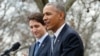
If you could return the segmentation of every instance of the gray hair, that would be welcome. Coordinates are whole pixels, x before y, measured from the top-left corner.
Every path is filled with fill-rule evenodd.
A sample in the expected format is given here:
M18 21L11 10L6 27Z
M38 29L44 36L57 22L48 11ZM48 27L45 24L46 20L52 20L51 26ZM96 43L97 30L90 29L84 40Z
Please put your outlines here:
M66 10L64 4L65 3L57 2L49 2L51 3L47 3L45 6L51 5L55 7L58 11L60 11L64 13L64 20L66 16Z

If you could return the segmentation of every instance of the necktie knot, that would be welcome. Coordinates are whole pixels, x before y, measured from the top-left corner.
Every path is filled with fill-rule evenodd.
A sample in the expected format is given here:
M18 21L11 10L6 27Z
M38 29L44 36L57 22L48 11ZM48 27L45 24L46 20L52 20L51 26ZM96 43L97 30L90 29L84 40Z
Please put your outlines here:
M37 44L39 47L40 42L36 42L36 46Z

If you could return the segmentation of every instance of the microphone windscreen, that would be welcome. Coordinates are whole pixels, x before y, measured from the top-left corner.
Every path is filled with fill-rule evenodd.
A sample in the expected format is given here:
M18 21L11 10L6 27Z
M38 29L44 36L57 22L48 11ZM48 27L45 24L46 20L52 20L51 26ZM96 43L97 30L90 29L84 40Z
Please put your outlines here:
M21 44L18 42L17 42L12 46L11 51L13 51L17 50L20 46Z

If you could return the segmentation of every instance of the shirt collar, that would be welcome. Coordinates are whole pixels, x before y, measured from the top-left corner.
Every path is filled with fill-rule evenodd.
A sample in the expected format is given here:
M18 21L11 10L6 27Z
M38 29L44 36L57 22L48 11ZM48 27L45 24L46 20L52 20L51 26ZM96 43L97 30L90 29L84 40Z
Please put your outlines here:
M58 29L54 34L56 37L57 38L63 28L65 24L64 22L63 26L62 24L60 28L58 28Z
M41 45L43 41L46 37L48 35L47 31L40 39L36 39L36 42L40 42L39 47Z

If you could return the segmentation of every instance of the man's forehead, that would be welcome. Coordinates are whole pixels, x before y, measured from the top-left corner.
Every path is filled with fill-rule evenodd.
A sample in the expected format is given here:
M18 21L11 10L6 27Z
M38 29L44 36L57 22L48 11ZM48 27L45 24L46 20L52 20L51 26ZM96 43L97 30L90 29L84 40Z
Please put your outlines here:
M46 5L43 10L43 12L55 11L57 11L59 10L55 7L51 5Z

